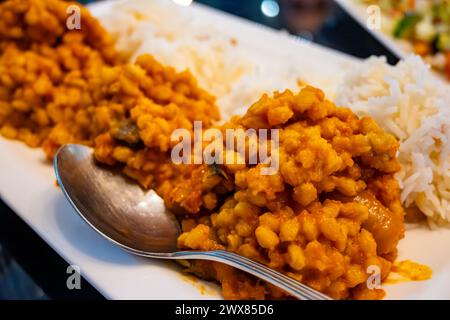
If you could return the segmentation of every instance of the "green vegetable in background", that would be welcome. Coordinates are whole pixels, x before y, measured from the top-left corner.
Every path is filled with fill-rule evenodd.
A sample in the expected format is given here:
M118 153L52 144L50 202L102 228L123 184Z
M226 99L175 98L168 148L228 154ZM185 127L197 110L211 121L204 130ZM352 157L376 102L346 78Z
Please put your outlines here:
M397 24L395 28L393 33L394 37L399 38L405 38L411 35L411 34L414 30L415 26L419 23L422 17L419 15L415 13L408 13L400 19Z

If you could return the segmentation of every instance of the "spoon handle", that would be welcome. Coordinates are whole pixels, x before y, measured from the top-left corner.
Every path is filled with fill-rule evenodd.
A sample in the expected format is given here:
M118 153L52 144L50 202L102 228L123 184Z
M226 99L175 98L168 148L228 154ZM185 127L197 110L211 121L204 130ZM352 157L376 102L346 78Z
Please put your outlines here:
M199 251L195 252L184 251L176 252L170 255L170 259L192 259L207 260L219 262L229 265L241 270L249 273L283 290L293 296L301 300L332 300L331 298L303 284L296 280L253 260L228 251L217 250L215 251Z

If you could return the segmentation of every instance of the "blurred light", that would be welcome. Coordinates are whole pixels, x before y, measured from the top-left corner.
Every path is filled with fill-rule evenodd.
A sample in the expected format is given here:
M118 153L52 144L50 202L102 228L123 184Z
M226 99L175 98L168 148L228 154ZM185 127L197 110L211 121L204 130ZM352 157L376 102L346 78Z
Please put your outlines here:
M277 2L273 0L265 0L261 2L261 10L264 15L272 18L278 16L280 10L279 6Z
M175 3L179 5L185 6L189 6L193 1L194 0L171 0Z

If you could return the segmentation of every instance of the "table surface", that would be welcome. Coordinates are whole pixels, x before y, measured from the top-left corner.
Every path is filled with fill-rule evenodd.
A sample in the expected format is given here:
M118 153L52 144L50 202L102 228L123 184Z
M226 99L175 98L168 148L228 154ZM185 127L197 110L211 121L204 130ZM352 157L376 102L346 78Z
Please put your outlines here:
M82 280L80 290L69 290L66 285L68 264L30 229L0 198L0 299L36 299L40 300L57 299L104 299L88 282ZM297 36L303 37L325 46L359 57L364 58L374 55L385 55L390 63L396 63L398 59L378 42L337 5L331 0L278 0L279 14L272 18L265 16L262 11L262 0L198 0L198 2L259 23L278 29L284 29ZM81 2L90 2L86 0Z

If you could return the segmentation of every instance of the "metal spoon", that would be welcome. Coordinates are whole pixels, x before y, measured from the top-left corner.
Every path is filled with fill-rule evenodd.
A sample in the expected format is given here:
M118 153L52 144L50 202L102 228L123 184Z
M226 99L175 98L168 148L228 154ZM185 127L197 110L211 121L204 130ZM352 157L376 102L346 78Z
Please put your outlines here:
M180 231L180 226L174 215L165 208L163 200L152 190L144 191L134 182L125 177L119 172L101 166L95 162L92 149L81 145L69 144L60 148L54 159L54 166L57 179L65 196L76 211L91 227L104 237L127 251L140 256L161 259L196 259L216 261L229 265L251 274L280 288L298 299L309 300L330 300L329 297L295 280L260 263L234 253L220 250L203 252L199 251L178 251L176 244Z

